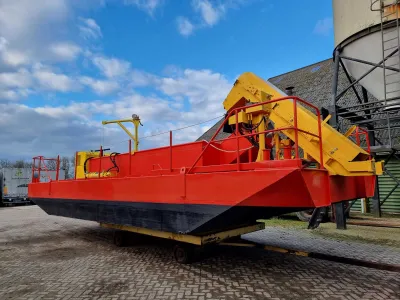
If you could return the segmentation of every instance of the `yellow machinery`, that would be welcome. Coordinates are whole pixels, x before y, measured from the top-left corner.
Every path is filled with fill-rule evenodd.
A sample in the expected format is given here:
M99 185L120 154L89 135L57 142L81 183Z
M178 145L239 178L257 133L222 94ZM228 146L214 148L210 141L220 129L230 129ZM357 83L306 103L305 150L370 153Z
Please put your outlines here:
M104 156L110 156L110 154L105 152L101 153L101 151L81 151L76 154L77 155L75 164L76 172L76 179L89 178L108 177L112 176L112 172L102 171L99 177L98 172L86 172L86 166L87 162L92 158L98 158L101 154ZM123 119L108 121L102 121L102 125L113 124L118 124L129 136L134 142L134 147L133 151L138 151L139 140L138 137L138 128L141 124L139 116L133 113L132 119ZM133 123L134 127L134 135L125 127L123 123Z
M129 136L134 142L134 151L138 151L139 140L138 139L138 127L143 124L141 124L139 116L135 114L133 114L131 119L114 120L110 121L103 121L102 123L103 125L112 124L118 124ZM122 124L125 123L133 123L134 127L134 135Z
M76 177L77 179L90 178L95 178L99 177L99 175L98 172L90 172L90 173L86 171L86 165L88 161L92 158L96 158L100 157L101 153L100 151L81 151L76 153L75 167L76 169ZM101 172L100 177L108 177L111 176L111 172ZM103 153L103 156L108 156L111 154L107 153Z
M372 159L370 159L370 155L344 135L340 133L326 123L328 118L322 122L322 138L323 164L325 168L329 171L330 175L352 176L381 175L383 172L383 162L376 162ZM229 112L234 109L243 106L281 98L288 96L282 92L271 84L252 73L243 73L235 83L233 88L227 97L224 102L224 108ZM238 123L250 123L254 124L259 123L260 125L256 130L261 133L266 130L266 125L261 121L264 117L273 122L275 129L282 128L294 127L294 107L292 98L281 101L261 106L254 106L238 113ZM298 145L305 153L316 161L320 163L320 145L321 141L317 138L302 132L298 132ZM297 105L297 127L305 131L318 135L318 120L317 116L300 105ZM262 152L265 148L265 134L259 134L259 147L258 161L262 160ZM290 140L295 141L295 129L281 130ZM228 120L231 125L236 123L236 116L234 115Z

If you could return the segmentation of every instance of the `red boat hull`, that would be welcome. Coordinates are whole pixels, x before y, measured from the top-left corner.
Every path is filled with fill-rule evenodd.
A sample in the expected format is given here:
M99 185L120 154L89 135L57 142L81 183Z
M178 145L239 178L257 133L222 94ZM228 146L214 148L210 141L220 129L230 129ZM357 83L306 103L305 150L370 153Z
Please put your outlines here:
M292 167L266 168L268 164L254 163L246 165L250 169L237 172L220 172L187 174L183 172L170 175L160 175L137 177L109 178L55 181L47 183L34 183L29 186L29 197L49 214L101 222L141 227L172 232L182 232L194 234L224 230L254 223L259 219L266 219L287 213L318 207L330 206L332 199L349 200L359 196L366 196L369 192L364 188L350 188L360 186L359 182L370 179L366 177L360 177L355 181L354 177L341 177L340 185L346 184L349 188L344 196L334 178L327 175L327 171L297 168L294 160L290 160Z

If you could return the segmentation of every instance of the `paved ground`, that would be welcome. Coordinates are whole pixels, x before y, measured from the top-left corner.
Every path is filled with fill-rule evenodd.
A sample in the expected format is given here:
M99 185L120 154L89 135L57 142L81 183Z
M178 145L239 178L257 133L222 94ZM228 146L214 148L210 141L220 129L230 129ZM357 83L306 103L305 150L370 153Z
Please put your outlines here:
M376 245L368 243L328 239L314 235L305 231L275 227L271 227L262 231L252 233L245 236L246 239L259 243L267 244L271 246L279 247L310 252L314 252L349 258L351 258L392 265L400 265L400 249L393 247Z
M400 299L400 278L399 273L376 270L302 257L290 256L253 249L219 248L205 255L202 260L191 265L177 265L171 257L170 245L160 241L150 240L138 245L126 248L117 248L111 244L111 232L100 228L94 223L63 218L47 216L36 206L16 208L0 208L0 299L267 299Z

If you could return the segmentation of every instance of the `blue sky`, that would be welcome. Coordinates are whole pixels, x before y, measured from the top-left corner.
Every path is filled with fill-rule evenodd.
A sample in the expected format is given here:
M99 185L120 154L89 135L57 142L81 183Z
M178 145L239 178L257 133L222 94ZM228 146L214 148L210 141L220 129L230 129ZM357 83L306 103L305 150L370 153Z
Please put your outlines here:
M8 142L0 146L0 157L25 158L40 154L49 155L70 155L77 150L93 149L101 143L116 145L128 138L115 126L103 127L100 121L104 119L125 118L134 113L141 115L144 125L141 129L141 137L216 118L223 114L222 103L236 77L248 70L266 79L331 57L333 46L332 12L331 1L309 0L304 1L252 0L51 0L36 1L24 0L0 0L0 44L0 113L1 139ZM216 122L212 120L206 123L176 132L174 140L178 143L194 140ZM143 140L142 148L166 144L169 136L162 135Z

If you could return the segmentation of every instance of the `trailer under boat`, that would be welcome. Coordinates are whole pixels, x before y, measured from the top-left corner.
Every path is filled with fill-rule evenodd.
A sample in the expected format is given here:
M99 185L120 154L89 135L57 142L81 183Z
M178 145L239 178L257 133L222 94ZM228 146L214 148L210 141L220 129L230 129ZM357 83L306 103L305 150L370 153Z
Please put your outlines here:
M48 172L43 156L34 158L32 173L33 182L29 186L29 197L48 214L94 221L119 228L142 228L146 230L198 237L229 231L240 232L239 228L256 228L257 220L308 209L323 208L337 202L374 196L375 175L382 174L382 163L373 161L368 152L348 138L355 132L356 142L360 142L359 129L354 128L343 135L327 124L328 119L322 120L318 109L300 98L285 95L274 86L251 73L244 73L235 83L224 104L227 113L226 118L210 140L178 145L173 145L170 131L170 146L142 151L138 150L137 132L140 120L135 114L132 119L112 121L129 133L122 123L129 121L135 125L135 135L130 135L135 144L132 150L130 140L128 153L110 153L101 148L96 152L76 152L75 177L69 180L53 180L49 182L40 182L40 172ZM222 130L231 134L228 138L217 140L217 136ZM316 112L311 114L307 106Z

